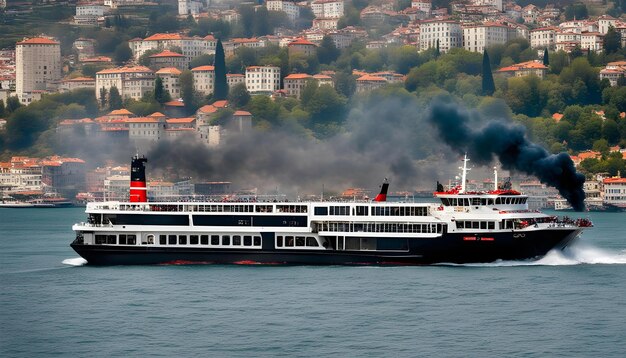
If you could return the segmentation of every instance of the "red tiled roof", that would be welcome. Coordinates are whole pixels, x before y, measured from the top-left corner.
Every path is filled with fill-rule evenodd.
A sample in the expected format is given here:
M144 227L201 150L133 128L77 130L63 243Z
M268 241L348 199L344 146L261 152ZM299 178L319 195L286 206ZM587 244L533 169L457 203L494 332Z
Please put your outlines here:
M290 79L288 80L295 79L304 79L311 78L312 76L308 74L301 73L297 73L295 74L291 74L285 77L284 79Z
M201 66L193 68L192 71L213 71L215 70L214 66L208 65L204 65L206 66Z
M132 115L134 114L126 109L119 109L117 110L113 110L113 111L108 114L110 115Z
M128 121L130 123L158 123L159 121L158 119L150 117L137 117L133 118L129 118Z
M154 112L156 113L152 113L152 114L148 116L151 117L156 117L154 118L161 117L166 117L165 115L159 112Z
M164 103L165 106L178 107L183 107L184 105L185 104L181 101L173 100L175 101L172 101Z
M217 108L226 108L228 105L228 101L226 100L217 100L219 101L215 101L212 105L216 107Z
M179 75L183 72L178 69L174 67L164 67L166 68L162 68L157 71L156 74L168 74Z
M211 105L206 105L198 109L199 112L206 113L213 113L217 112L217 108L215 106Z
M253 115L249 112L241 110L236 111L233 115L236 116L251 116Z
M191 122L195 121L195 117L187 117L185 118L175 118L167 119L166 122L169 123L193 123Z
M184 57L184 55L168 50L165 50L161 52L160 53L149 56L150 58L154 58L173 57Z
M288 46L297 45L303 45L316 46L315 44L303 38L299 38L289 43Z
M177 40L188 39L189 37L179 34L159 33L152 35L144 39L144 41L154 41L173 40Z
M120 67L109 69L107 69L97 72L97 74L111 74L119 73L140 72L148 72L152 73L153 71L147 67L143 66L134 66L130 67Z
M626 184L626 178L607 178L603 179L603 181L604 184L611 183L615 183Z
M356 81L370 81L381 82L385 82L387 81L383 78L378 76L374 76L369 74L365 74L357 79Z
M35 37L35 38L26 39L22 41L16 43L16 45L59 45L59 42L53 40L48 38L39 37Z

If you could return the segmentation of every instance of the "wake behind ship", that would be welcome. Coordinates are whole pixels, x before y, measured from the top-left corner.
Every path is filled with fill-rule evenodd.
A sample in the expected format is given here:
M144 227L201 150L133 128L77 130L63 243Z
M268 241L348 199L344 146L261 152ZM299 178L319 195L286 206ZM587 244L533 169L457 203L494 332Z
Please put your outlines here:
M528 210L527 197L510 189L487 192L466 192L464 185L445 192L440 186L434 194L441 203L386 203L388 183L384 183L380 194L371 202L320 201L316 202L147 202L145 172L146 158L134 156L131 167L130 202L96 202L87 204L88 221L73 225L77 237L70 246L91 265L246 263L326 265L394 265L485 262L527 259L542 256L554 248L564 248L577 238L583 228L591 224L586 220L563 220L535 211ZM463 174L463 184L467 171L465 158Z

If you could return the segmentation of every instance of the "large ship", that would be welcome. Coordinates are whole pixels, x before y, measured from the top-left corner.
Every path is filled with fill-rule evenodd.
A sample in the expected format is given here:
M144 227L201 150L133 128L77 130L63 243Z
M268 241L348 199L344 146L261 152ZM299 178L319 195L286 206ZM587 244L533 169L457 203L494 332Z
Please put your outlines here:
M130 202L94 202L86 204L87 221L72 226L77 236L70 246L91 265L178 264L255 264L358 265L364 264L383 265L489 262L497 260L515 260L539 257L556 248L562 249L574 241L585 227L591 225L590 221L561 219L528 209L527 196L508 188L485 192L469 192L465 190L468 158L464 159L461 185L445 191L439 183L435 195L439 203L386 202L388 183L384 183L380 192L373 201L247 202L148 202L145 173L146 158L135 156L131 162Z

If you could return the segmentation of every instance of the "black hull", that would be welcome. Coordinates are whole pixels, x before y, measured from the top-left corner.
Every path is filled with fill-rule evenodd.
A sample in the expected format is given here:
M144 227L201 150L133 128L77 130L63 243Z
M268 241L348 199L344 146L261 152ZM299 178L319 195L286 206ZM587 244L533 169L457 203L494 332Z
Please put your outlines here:
M470 234L448 233L439 238L410 240L409 251L351 251L329 250L265 249L254 250L248 249L231 249L198 247L87 245L74 243L70 246L91 265L138 265L161 264L276 264L299 265L423 265L441 263L471 263L492 262L498 260L521 260L541 257L553 248L562 249L578 237L581 230L576 228L561 228L548 230L517 232L506 232L483 234ZM273 235L264 235L263 240L270 240L273 244ZM264 243L263 247L270 247Z

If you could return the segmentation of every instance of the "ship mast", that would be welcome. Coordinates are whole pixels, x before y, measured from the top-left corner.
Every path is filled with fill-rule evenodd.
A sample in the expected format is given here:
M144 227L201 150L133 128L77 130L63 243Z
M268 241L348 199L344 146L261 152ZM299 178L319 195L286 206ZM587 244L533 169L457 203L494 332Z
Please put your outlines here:
M462 169L462 178L461 189L459 193L464 193L466 190L466 184L467 172L472 169L467 168L467 162L470 160L467 158L467 154L464 155L463 163L463 167L458 169Z
M498 190L498 175L497 168L498 167L494 166L494 189L492 190Z

